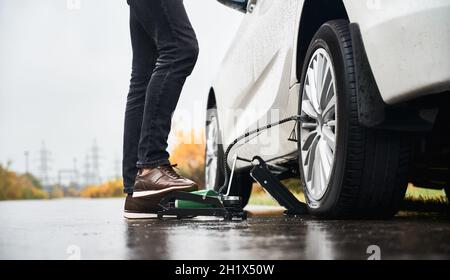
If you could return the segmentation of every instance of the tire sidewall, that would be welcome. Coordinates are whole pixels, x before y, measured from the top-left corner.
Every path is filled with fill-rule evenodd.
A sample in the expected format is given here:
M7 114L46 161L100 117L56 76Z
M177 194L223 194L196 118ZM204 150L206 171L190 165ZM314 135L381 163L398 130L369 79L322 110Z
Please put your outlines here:
M344 60L343 50L338 35L330 25L324 24L316 34L311 43L306 56L302 71L301 84L299 95L299 114L301 114L301 107L304 84L311 57L317 49L321 48L325 49L331 59L334 70L336 89L336 113L337 123L336 140L335 157L332 171L326 192L320 200L316 200L310 195L306 186L300 142L298 147L300 172L301 176L303 189L310 213L318 216L327 214L328 215L338 202L342 187L344 176L346 161L348 120L349 118L347 113L350 109L349 96L347 96L349 91L348 72L348 66Z

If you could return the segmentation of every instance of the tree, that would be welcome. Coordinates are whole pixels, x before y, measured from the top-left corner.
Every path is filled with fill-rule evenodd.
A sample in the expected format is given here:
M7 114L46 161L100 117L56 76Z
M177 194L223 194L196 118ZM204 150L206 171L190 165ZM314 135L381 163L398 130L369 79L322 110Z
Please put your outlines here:
M204 180L205 172L204 174L205 158L205 150L204 131L196 133L194 130L190 130L187 134L180 130L175 133L177 142L171 153L170 161L177 164L178 169L179 168L181 175L190 178L199 184L200 188L204 186ZM201 139L201 141L194 141L197 139Z

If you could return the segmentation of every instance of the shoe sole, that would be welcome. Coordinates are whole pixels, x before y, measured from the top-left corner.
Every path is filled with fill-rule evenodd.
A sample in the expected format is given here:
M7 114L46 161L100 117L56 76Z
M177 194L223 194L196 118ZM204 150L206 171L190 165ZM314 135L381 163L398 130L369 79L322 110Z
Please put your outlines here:
M124 212L124 218L129 219L157 219L158 217L158 215L154 213L140 213Z
M123 217L130 220L149 219L158 219L158 215L157 214L149 213L138 213L124 212L124 213ZM164 215L165 218L177 218L177 216L175 215Z

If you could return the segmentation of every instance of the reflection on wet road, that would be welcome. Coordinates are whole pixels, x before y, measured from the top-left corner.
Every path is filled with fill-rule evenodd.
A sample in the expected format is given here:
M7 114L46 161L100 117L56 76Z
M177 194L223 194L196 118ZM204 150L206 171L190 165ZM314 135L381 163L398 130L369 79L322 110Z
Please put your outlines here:
M450 221L445 215L431 214L402 213L391 221L323 221L310 218L264 217L253 217L243 222L226 222L219 220L204 219L182 220L164 220L126 221L121 217L122 201L117 199L97 200L78 200L0 202L0 259L64 259L76 256L85 259L368 259L367 249L371 244L380 247L382 259L448 259L450 255Z

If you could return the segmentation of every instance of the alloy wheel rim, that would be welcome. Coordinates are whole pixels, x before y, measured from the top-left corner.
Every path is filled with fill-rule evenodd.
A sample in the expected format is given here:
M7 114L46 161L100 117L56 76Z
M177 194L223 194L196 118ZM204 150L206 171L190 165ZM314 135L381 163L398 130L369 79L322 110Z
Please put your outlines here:
M207 123L206 132L206 154L205 163L206 167L205 174L205 185L207 189L213 189L216 184L217 173L218 163L218 122L216 116L211 116Z
M321 200L327 191L331 175L335 161L336 139L337 131L337 121L336 86L334 70L330 56L324 48L318 48L312 56L307 69L302 95L301 114L306 117L307 121L302 122L300 133L300 146L302 157L302 164L305 183L309 194L315 200Z

